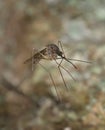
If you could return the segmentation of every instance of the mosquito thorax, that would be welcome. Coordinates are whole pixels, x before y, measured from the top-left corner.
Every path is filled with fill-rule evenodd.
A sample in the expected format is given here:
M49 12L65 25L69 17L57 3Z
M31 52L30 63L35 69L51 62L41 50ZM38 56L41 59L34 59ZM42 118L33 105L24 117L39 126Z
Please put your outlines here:
M48 44L46 47L51 50L52 50L56 51L54 52L59 51L59 49L57 45L53 44Z
M57 59L57 57L60 53L61 54L59 49L57 45L53 44L48 44L46 47L46 54L45 52L46 59L51 60Z

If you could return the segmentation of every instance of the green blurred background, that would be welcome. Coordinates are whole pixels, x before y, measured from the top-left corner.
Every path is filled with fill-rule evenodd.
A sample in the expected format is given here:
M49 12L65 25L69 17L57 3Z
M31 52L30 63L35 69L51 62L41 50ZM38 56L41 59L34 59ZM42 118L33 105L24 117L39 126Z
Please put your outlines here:
M105 59L105 0L37 0L0 0L0 130L105 130ZM68 74L63 71L62 72L64 76L65 80L69 87L69 91L65 89L63 82L60 76L57 67L58 66L51 61L43 61L41 62L48 70L52 74L57 87L58 92L60 93L61 101L57 101L57 96L54 89L54 85L50 81L48 73L41 67L39 65L35 66L35 69L32 73L31 65L27 65L22 63L29 57L30 57L33 49L39 50L49 43L53 43L57 44L58 40L62 42L65 53L68 58L73 58L92 61L92 64L87 64L78 62L74 62L78 67L78 72L68 63L64 61L62 65L68 69L72 73L76 80L76 82L73 81Z

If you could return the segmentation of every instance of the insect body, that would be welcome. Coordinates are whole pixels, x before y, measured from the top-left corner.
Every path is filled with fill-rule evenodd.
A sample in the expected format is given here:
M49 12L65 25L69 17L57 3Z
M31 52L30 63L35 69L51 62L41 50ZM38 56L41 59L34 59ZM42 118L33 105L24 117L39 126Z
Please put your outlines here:
M76 61L88 63L92 63L90 62L76 59L66 58L66 56L65 56L61 42L59 41L60 46L62 50L62 52L57 45L53 44L49 44L45 46L45 48L40 51L39 51L32 56L32 57L28 59L23 63L27 63L38 64L38 63L48 72L51 79L55 87L55 88L57 92L56 86L54 82L53 78L51 74L44 66L40 64L40 60L44 59L45 60L54 60L57 65L59 71L64 84L66 88L68 88L67 86L61 70L62 69L67 72L72 79L75 80L71 73L63 66L62 65L63 60L67 61L68 62L76 69L77 69L76 65L75 65L70 61ZM57 62L58 59L61 59L60 63Z
M63 53L61 52L57 45L53 44L48 44L44 49L40 51L35 54L30 58L25 61L24 63L27 63L32 61L33 58L33 62L34 64L38 62L42 59L49 60L53 60L57 59L58 56L62 56Z

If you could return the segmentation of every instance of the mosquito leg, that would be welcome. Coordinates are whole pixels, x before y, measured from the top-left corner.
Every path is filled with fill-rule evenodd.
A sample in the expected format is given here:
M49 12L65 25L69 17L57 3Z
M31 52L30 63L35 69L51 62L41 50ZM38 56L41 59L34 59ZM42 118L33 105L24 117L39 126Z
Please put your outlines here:
M60 43L61 45L61 41L58 41L58 47L62 49Z
M58 41L59 44L61 48L64 55L65 56L61 56L61 58L65 60L71 64L72 64L75 69L79 69L75 66L77 65L75 65L70 61L67 59L64 51L63 46L61 42L62 41Z
M91 61L79 60L79 59L67 58L67 60L75 61L87 63L92 64L92 62ZM56 58L59 59L63 59L61 58Z
M60 64L63 63L61 62L59 65L62 69L65 70L74 81L76 81L75 78L72 76L72 74ZM59 46L59 44L61 48L65 58L63 58L64 60L66 57L61 41L58 41ZM75 66L75 68L78 68ZM62 59L62 56L61 59ZM57 64L59 64L57 63ZM74 66L74 64L73 65ZM63 60L62 60L63 61Z
M68 60L76 61L88 63L93 63L90 61L80 60L76 59L66 58L64 51L63 46L61 42L62 41L58 41L58 45L59 44L61 48L63 53L64 53L64 57ZM77 68L76 65L75 68Z
M66 69L60 64L56 61L56 63L59 67L60 68L61 68L68 73L69 77L70 76L75 82L76 80L68 70ZM71 83L70 86L72 87Z
M72 64L75 69L77 69L77 68L72 62L67 59L64 51L63 48L61 41L58 41L61 47L62 51L64 55L65 56L61 56L61 58L62 58L71 64Z
M71 73L60 64L60 67L68 73L71 78L75 81L76 81L76 80ZM59 66L58 62L57 63Z
M78 69L76 65L75 65L65 57L61 57L68 62L77 70Z
M56 85L52 76L50 72L40 63L38 64L49 74L51 81L53 84L56 91L57 97L59 99L56 99L61 101L61 98L59 93L58 92Z
M59 45L65 57L65 55L64 51L61 41L58 41L58 45Z
M35 48L33 48L32 53L32 72L34 69L34 59L33 55L34 55Z
M76 81L70 72L64 68L61 64L62 62L60 63L60 67L66 71L71 77L74 81ZM63 46L61 42L62 41L58 41L58 45L59 44L61 48L65 58L67 59L64 51ZM77 68L76 65L75 67ZM62 59L62 57L60 58ZM62 61L63 61L64 60L62 60ZM74 67L74 64L73 65Z
M77 61L87 63L92 64L92 62L91 61L87 61L83 60L75 59L68 58L68 60Z
M63 58L59 64L55 59L55 61L58 66L57 66L59 71L64 84L67 89L69 88L67 86L65 80L61 71L60 65L60 63L61 65Z

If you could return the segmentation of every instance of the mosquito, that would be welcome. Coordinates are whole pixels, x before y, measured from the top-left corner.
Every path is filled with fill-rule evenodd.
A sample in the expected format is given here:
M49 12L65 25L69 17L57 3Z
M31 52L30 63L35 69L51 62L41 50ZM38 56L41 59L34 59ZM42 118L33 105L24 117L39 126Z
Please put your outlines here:
M74 77L72 75L62 64L63 60L64 60L72 65L76 70L78 69L76 65L73 63L71 62L74 61L83 62L87 63L91 63L90 61L78 60L79 59L66 58L63 48L61 41L58 41L58 45L54 44L50 44L46 45L44 49L41 50L36 53L31 57L27 59L24 63L26 64L27 63L32 63L32 65L35 64L35 65L38 64L45 70L47 71L54 86L56 91L57 97L60 97L59 93L58 95L57 87L54 81L52 74L48 71L46 67L45 67L39 62L43 59L46 60L55 61L56 64L63 82L64 86L68 89L68 87L65 80L61 70L62 69L67 73L68 73L69 76L75 81L76 81ZM61 60L59 64L58 59L62 59Z

